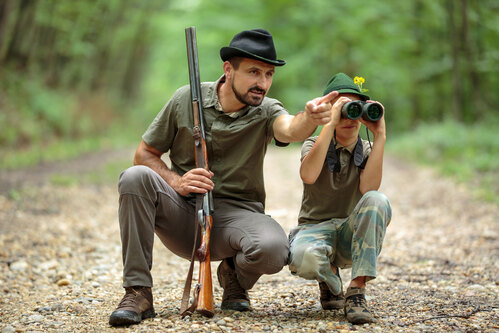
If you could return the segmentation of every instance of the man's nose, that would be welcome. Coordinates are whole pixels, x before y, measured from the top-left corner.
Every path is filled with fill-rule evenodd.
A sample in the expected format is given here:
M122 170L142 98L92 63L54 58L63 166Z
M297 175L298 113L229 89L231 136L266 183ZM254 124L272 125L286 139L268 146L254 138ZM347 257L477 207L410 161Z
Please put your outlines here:
M260 75L257 80L257 86L262 89L267 90L268 87L272 80L265 75Z

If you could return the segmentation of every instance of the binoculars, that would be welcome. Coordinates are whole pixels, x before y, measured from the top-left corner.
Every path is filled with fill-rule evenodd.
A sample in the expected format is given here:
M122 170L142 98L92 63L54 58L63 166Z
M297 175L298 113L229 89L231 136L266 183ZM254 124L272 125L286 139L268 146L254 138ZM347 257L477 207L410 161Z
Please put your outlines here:
M351 101L343 104L341 111L341 115L343 118L347 118L355 120L361 117L365 120L375 122L379 120L383 115L383 110L382 106L378 103L374 102L356 101Z

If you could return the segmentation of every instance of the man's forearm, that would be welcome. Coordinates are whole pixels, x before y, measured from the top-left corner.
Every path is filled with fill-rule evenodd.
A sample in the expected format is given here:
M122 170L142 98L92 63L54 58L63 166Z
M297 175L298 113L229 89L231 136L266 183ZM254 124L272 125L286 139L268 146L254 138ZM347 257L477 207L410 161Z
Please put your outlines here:
M172 188L176 189L176 185L177 185L180 178L180 175L168 168L165 162L159 157L151 153L142 151L143 152L136 152L134 159L134 165L142 165L146 166L150 168L161 176Z
M303 111L297 114L293 119L291 125L290 130L294 139L294 140L289 142L302 141L311 136L318 126L309 120L306 113Z
M303 111L294 116L282 116L282 120L278 127L278 131L275 131L274 136L275 134L276 139L282 142L295 142L302 141L309 137L315 130L317 126L307 118L307 114Z

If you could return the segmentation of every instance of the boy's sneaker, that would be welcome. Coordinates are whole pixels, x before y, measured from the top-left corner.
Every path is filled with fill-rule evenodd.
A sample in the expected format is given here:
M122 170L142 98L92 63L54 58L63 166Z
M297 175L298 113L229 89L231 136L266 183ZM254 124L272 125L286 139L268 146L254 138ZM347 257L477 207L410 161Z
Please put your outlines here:
M155 314L153 304L152 292L150 287L125 287L126 292L118 306L111 315L108 323L113 326L122 326L126 325L137 324L141 322L141 320L148 318L155 317Z
M220 309L225 310L246 311L250 310L250 302L248 292L241 287L237 279L236 273L232 263L232 259L224 259L218 267L217 272L218 281L224 290Z
M343 309L345 300L343 292L339 295L335 295L331 292L329 288L325 282L319 282L320 294L320 301L321 305L324 310L334 310Z
M347 320L353 324L358 324L371 323L375 321L373 314L368 310L365 297L365 288L348 288L345 296L346 298L344 308L344 312Z

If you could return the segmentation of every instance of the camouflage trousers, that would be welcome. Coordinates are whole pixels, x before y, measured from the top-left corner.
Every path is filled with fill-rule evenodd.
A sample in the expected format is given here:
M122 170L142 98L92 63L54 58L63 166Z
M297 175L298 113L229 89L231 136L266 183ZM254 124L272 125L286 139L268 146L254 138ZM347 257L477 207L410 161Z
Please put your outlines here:
M375 191L370 191L363 195L349 217L340 219L336 218L320 223L300 225L291 230L289 237L290 243L289 269L291 273L307 279L313 279L326 283L331 291L335 294L341 293L341 279L331 271L331 265L341 268L352 268L351 279L361 276L365 276L367 281L376 278L376 262L381 249L386 229L391 219L391 206L387 197L382 193Z

